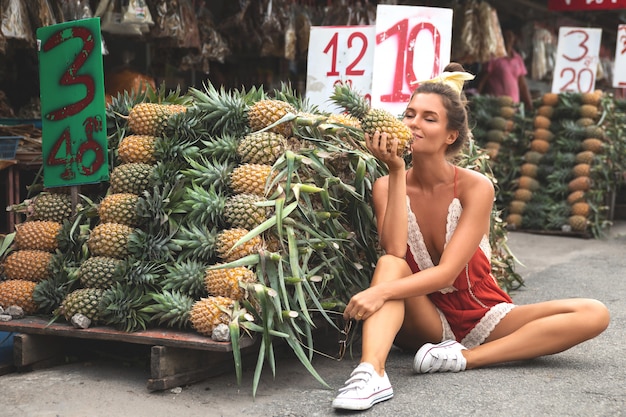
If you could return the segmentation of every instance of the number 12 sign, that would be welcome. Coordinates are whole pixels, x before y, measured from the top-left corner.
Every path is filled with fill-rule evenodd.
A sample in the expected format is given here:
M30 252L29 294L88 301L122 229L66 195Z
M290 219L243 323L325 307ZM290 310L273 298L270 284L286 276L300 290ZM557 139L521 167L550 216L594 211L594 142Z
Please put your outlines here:
M108 179L107 144L103 65L102 60L100 22L100 18L89 18L44 27L37 29L37 42L39 55L40 89L42 117L42 150L44 174L44 186L49 187L65 186L100 182Z
M338 83L346 83L366 97L370 97L372 82L372 69L374 52L375 26L325 26L325 27L311 27L309 43L306 94L307 100L316 105L322 110L333 112L342 111L328 100Z
M591 92L595 89L596 74L599 62L599 54L602 30L596 28L560 27L559 32L556 61L551 92L555 93L572 92L586 93Z

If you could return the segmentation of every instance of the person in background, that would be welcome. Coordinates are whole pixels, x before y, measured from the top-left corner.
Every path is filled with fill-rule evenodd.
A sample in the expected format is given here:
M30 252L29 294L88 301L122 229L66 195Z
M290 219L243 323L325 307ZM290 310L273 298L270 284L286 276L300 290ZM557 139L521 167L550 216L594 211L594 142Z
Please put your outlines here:
M503 57L494 59L485 64L479 78L477 89L480 94L496 96L507 96L511 97L514 103L524 103L525 111L533 111L533 105L532 100L526 78L527 72L525 64L521 55L517 52L515 48L517 37L513 30L507 29L503 31L503 36L507 55Z
M490 222L495 193L493 184L487 177L471 169L459 167L450 162L471 137L462 86L468 75L460 64L452 63L436 79L421 83L414 92L403 115L403 121L412 130L411 163L408 169L403 157L397 155L397 141L387 153L388 135L377 133L365 136L366 144L371 153L388 167L388 174L374 181L372 196L380 244L384 252L377 262L370 287L354 295L345 307L343 319L363 321L361 360L331 404L337 409L362 410L393 397L393 389L385 369L386 360L393 345L416 354L413 360L414 373L457 372L504 362L528 359L560 352L596 336L605 330L609 323L609 310L598 300L579 298L548 301L525 305L515 305L507 293L501 289L491 271Z

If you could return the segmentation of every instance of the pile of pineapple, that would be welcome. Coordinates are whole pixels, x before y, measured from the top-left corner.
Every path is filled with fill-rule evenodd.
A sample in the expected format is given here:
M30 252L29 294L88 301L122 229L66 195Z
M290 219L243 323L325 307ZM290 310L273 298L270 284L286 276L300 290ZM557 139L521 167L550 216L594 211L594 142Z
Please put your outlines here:
M107 109L110 181L95 192L80 193L78 204L67 206L67 194L49 193L64 200L63 215L45 223L39 209L20 226L4 262L5 280L0 285L0 304L21 304L31 313L38 312L69 321L76 313L88 317L94 324L111 326L129 332L156 326L193 330L210 337L218 325L228 325L236 362L240 365L239 340L243 332L260 337L258 371L265 362L274 364L273 341L278 338L288 344L311 373L324 384L310 363L314 345L313 330L322 323L339 328L342 309L353 294L367 287L379 253L371 195L372 183L387 170L364 147L364 132L384 131L398 140L398 152L404 155L410 147L411 132L396 116L370 107L360 93L339 85L331 99L347 112L329 115L304 100L287 85L268 93L260 89L226 91L208 84L202 89L190 89L187 94L162 89L137 95L119 94ZM498 265L510 264L510 252L494 250ZM26 262L45 272L25 273ZM11 281L19 281L24 289L14 290ZM40 251L27 257L25 251ZM255 373L256 388L260 372Z
M592 93L544 93L532 119L532 129L527 133L528 147L522 158L518 175L513 184L514 191L507 207L506 221L513 229L552 230L599 236L607 225L607 193L615 186L609 166L617 162L615 156L605 151L620 140L610 138L606 132L606 103L612 99L598 90Z

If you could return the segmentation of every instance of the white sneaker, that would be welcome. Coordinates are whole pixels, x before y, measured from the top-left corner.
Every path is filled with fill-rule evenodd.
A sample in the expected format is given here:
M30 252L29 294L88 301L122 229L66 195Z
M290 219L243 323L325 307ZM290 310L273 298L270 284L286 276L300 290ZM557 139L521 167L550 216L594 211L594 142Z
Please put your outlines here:
M466 349L464 346L456 341L452 340L448 340L437 344L427 343L420 348L416 354L414 359L413 368L416 373L453 372L457 372L465 370L466 366L466 360L461 351Z
M393 390L386 373L381 377L375 370L373 365L364 362L358 365L353 371L343 387L339 389L339 393L332 403L332 406L337 409L358 410L363 410L368 409L375 404L393 398Z

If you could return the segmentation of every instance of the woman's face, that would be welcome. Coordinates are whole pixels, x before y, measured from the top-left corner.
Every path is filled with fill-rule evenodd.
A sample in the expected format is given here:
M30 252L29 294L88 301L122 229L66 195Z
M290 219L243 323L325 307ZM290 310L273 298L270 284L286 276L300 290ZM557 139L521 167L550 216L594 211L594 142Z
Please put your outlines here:
M446 147L456 139L458 133L447 129L448 122L447 111L443 104L441 95L432 93L418 93L413 96L406 109L403 118L403 122L412 130L414 137L412 148L413 151L420 150L424 151L429 150L438 150Z

